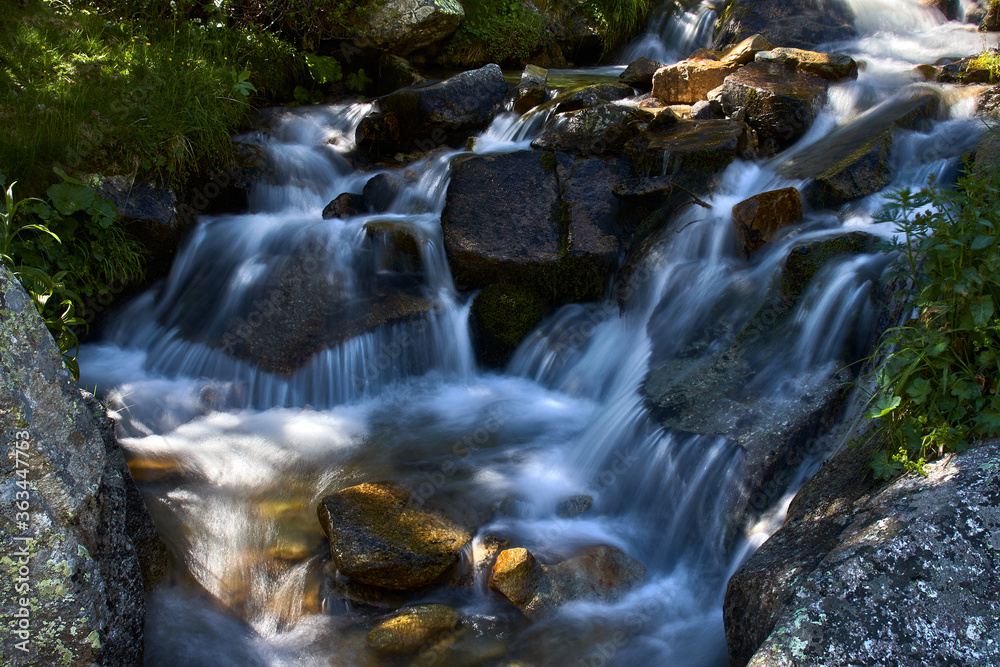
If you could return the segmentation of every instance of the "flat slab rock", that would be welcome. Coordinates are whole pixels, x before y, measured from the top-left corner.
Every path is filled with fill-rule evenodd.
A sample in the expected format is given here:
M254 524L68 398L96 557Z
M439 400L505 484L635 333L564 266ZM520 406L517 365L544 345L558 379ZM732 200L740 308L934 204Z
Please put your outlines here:
M819 472L817 484L808 483L790 507L788 522L734 576L727 591L726 618L732 665L745 665L752 650L735 651L744 628L772 620L773 629L748 661L754 667L837 667L851 665L1000 665L1000 566L1000 441L992 440L962 454L928 465L926 477L909 475L881 488L842 482L864 476L867 459L846 453ZM768 605L761 605L761 594L784 602L775 619L756 619L758 615L772 613Z
M414 499L410 490L399 484L384 482L363 484L342 490L323 499L318 509L320 522L330 542L331 556L339 571L359 583L396 590L418 590L438 581L457 563L460 552L471 536L468 530L443 513L423 506Z

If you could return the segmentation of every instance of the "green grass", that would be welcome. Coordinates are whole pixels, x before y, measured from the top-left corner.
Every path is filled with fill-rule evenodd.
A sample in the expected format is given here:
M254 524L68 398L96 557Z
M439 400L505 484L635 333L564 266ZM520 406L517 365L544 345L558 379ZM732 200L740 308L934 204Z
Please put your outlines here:
M114 20L85 3L51 3L33 0L24 7L8 2L0 7L0 109L0 170L20 182L25 195L38 195L55 180L51 167L58 164L70 172L124 174L178 184L191 173L223 164L231 154L230 136L249 121L253 102L270 87L283 85L282 77L295 75L295 50L265 31L236 29L212 20L137 23L131 20Z

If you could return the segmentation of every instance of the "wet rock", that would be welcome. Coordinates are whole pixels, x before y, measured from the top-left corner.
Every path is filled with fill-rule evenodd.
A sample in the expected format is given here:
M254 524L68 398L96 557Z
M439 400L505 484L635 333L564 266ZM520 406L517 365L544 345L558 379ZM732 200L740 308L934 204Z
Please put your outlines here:
M853 13L844 0L733 0L722 15L716 32L714 47L720 50L758 33L774 44L809 50L822 43L846 40L856 36Z
M738 157L750 159L756 154L753 134L743 121L723 120L694 121L689 120L678 122L668 129L658 132L650 130L639 135L625 145L625 154L634 164L638 172L646 174L676 175L696 182L696 187L704 188L708 177L718 172Z
M858 73L858 65L849 55L833 53L822 53L800 49L788 48L775 48L757 54L755 60L758 62L775 63L807 74L811 74L830 81L836 81L847 78L857 79Z
M987 6L986 12L979 26L979 31L990 32L994 32L1000 30L1000 6L995 2L991 0Z
M714 100L710 101L706 100L702 100L694 104L691 109L690 118L693 120L716 120L725 118L725 112L720 102Z
M892 170L890 160L892 133L887 132L882 135L871 139L862 145L857 150L815 177L814 181L805 187L805 195L810 204L818 208L834 208L881 190L892 181Z
M879 238L864 232L851 232L834 238L818 241L794 248L786 259L781 276L781 290L783 295L794 299L800 296L814 277L822 267L838 256L864 254L874 252Z
M612 84L596 84L563 93L554 100L556 114L601 106L608 103L630 98L634 96L635 92L632 87L622 83Z
M186 231L193 217L184 215L183 208L174 190L146 182L133 183L130 178L122 176L103 177L97 190L100 196L113 202L118 211L118 220L125 225L128 235L140 243L143 249L147 279L150 283L167 275Z
M549 100L549 93L547 87L542 84L520 85L511 92L512 99L511 103L513 111L522 115L543 104Z
M582 156L601 155L620 155L626 143L647 127L646 123L655 118L653 114L640 109L612 104L607 104L599 107L561 114L554 117L545 128L541 135L532 142L531 147L539 150L560 151Z
M652 95L666 104L690 104L707 99L708 92L723 84L727 76L737 71L740 66L737 62L728 63L715 60L686 60L664 67L657 71L653 79Z
M383 173L373 177L365 184L362 195L367 209L379 213L389 210L403 189L402 179L398 175Z
M547 69L529 64L522 73L520 81L520 86L544 85L547 83L548 73Z
M366 636L366 644L380 653L405 655L415 653L444 633L454 629L458 624L458 616L455 610L449 606L438 604L427 604L407 608L391 618L379 622Z
M483 362L496 367L504 366L523 339L534 330L544 317L548 309L547 301L536 289L518 284L497 283L488 285L476 295L471 310L471 328L476 345L478 356Z
M443 39L456 30L464 17L465 13L461 3L456 0L388 0L378 4L374 12L361 27L361 31L367 39L368 45L404 56Z
M427 508L416 502L406 487L389 482L351 487L324 498L318 510L321 525L329 540L331 556L338 570L359 583L395 590L419 590L441 579L456 563L462 548L472 538L468 530L440 511Z
M548 566L539 564L527 549L512 549L501 553L492 573L490 587L508 599L529 618L534 620L550 614L566 603L581 600L616 601L644 580L646 570L642 564L614 548L603 546L591 549L579 556Z
M809 129L826 101L828 84L818 77L789 70L779 65L755 62L744 67L727 78L723 86L721 102L728 117L740 112L748 125L755 130L761 153L765 155L773 155L789 147Z
M961 11L961 4L960 0L921 0L921 6L928 7L938 10L944 18L950 21L959 19Z
M490 589L498 592L517 606L525 605L535 593L539 578L544 575L542 567L528 550L523 548L516 548L503 551L498 556L492 570L489 583Z
M744 65L754 61L755 57L759 52L768 51L774 48L773 44L761 35L757 34L751 36L732 46L725 51L720 59L728 63L735 63L740 65Z
M322 213L323 219L344 219L359 215L367 210L366 201L364 196L353 193L342 193L325 207Z
M644 177L626 179L616 184L612 190L613 196L626 201L638 201L667 196L675 191L672 177L668 176Z
M471 559L464 561L455 571L448 582L450 586L465 588L477 586L479 582L488 578L500 553L514 546L509 540L490 535L475 538L472 547Z
M732 210L733 221L744 257L748 258L762 246L771 241L776 233L782 228L800 221L803 216L802 200L796 188L785 188L780 190L766 192L754 196L735 205Z
M906 476L880 488L871 482L864 452L846 451L834 458L795 498L784 527L763 545L730 580L724 605L731 664L763 666L870 664L916 665L935 664L995 664L1000 658L994 620L1000 613L1000 581L994 555L1000 546L1000 488L996 482L1000 445L994 439L961 454L927 465L928 476Z
M663 64L647 58L639 58L631 63L620 76L619 80L623 83L641 91L648 91L652 90L653 84L653 78L657 71L664 66Z
M970 56L943 66L937 78L937 82L960 84L986 84L992 82L992 76L989 67L979 64L978 56Z
M376 77L376 89L379 95L385 95L397 90L426 83L427 79L405 58L389 53L384 53L379 56L378 69L378 77Z
M319 589L319 596L329 608L342 608L344 602L356 607L361 607L386 611L394 611L411 602L412 594L407 592L383 588L359 583L346 576L338 570L335 563L331 561L324 566L322 583Z
M0 472L4 505L9 509L1 535L0 609L6 622L0 649L5 664L58 665L140 665L143 661L143 627L146 611L146 593L153 590L169 566L169 558L129 472L104 406L76 386L56 345L27 294L3 264L0 269L0 409L0 423L6 450ZM19 628L19 619L30 619Z
M562 501L557 506L556 511L557 515L563 518L571 518L582 515L592 507L594 500L592 496L585 494L582 494L573 496Z
M439 83L402 89L381 98L378 103L378 109L363 120L357 131L358 148L375 154L392 156L400 152L427 152L443 145L458 146L488 124L497 106L501 104L507 95L507 85L499 66L491 64L480 69L464 72Z

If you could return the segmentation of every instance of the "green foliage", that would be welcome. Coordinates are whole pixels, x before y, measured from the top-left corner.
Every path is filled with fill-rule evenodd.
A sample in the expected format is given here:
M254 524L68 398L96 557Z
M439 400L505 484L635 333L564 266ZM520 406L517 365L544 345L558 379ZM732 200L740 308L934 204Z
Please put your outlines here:
M932 186L915 193L904 189L892 195L877 220L894 222L899 233L892 248L900 253L899 274L912 285L906 291L917 314L913 319L889 331L879 350L885 358L875 372L876 386L867 417L880 420L878 431L887 445L874 456L872 466L879 478L889 478L903 471L921 471L925 462L946 452L962 450L972 438L1000 436L1000 320L997 310L1000 300L1000 176L995 173L962 177L952 192Z
M970 62L967 69L983 68L989 71L990 75L990 83L1000 81L1000 48L985 49L977 58Z
M192 172L222 168L232 156L231 135L247 124L252 104L275 87L282 88L297 71L295 50L267 31L234 28L218 15L188 20L133 20L116 3L98 2L51 3L31 0L23 7L18 3L0 4L0 58L6 66L0 72L0 165L9 173L16 173L28 194L39 195L52 183L51 165L60 164L74 171L127 174L179 183ZM149 6L154 2L120 3Z
M361 94L374 82L372 79L367 76L364 69L360 68L357 72L349 74L345 80L345 84L349 91Z
M622 45L642 28L651 5L651 0L587 0L586 4L600 22L602 27L601 36L604 43L606 52Z
M451 42L450 48L454 50L479 46L490 60L498 63L523 61L546 44L552 38L547 29L547 21L540 10L534 6L518 0L467 0L463 2L466 16Z

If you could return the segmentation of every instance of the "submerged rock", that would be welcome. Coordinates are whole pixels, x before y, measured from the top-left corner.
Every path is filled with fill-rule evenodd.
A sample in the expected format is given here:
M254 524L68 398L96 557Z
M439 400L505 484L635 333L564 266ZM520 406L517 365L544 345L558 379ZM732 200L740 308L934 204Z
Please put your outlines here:
M591 85L578 89L569 91L558 96L553 102L557 113L562 113L597 107L612 102L623 100L634 96L635 92L632 87L623 83L608 83Z
M328 204L322 211L322 219L344 219L356 216L365 212L367 208L365 198L363 195L352 193L342 193Z
M392 156L399 152L426 152L444 145L458 147L477 132L486 127L495 110L506 97L508 88L501 69L495 63L479 69L465 72L438 83L401 89L380 99L377 105L378 109L363 120L357 131L358 148L375 154Z
M871 481L866 451L846 450L833 459L802 489L790 507L784 527L768 540L731 578L726 595L725 618L731 664L757 667L871 665L996 664L1000 659L995 619L1000 617L1000 582L995 555L1000 546L1000 486L997 482L1000 444L995 440L927 466L927 477L909 475L880 488Z
M766 192L754 196L735 205L732 210L733 220L744 256L748 258L762 246L771 241L778 230L801 220L803 216L802 200L796 188L785 188L780 190Z
M582 555L551 565L540 565L528 550L521 548L506 550L499 555L491 575L490 588L504 596L532 620L551 614L566 603L581 600L595 600L603 602L614 602L643 581L645 576L645 566L615 548L601 546L589 550Z
M755 130L761 152L766 155L773 155L791 146L810 128L826 101L828 85L826 81L815 76L794 71L772 63L755 62L744 67L727 78L723 86L721 102L728 117L740 113L749 126Z
M366 644L380 653L404 655L415 653L441 635L456 628L458 624L458 615L452 607L440 604L426 604L407 608L390 618L380 622L367 634Z
M390 482L363 484L340 491L324 498L318 509L320 522L330 542L330 554L339 571L360 583L395 590L417 590L439 581L456 563L463 547L472 538L468 530L439 510L432 510L417 502L406 487Z
M814 206L822 208L834 208L881 190L892 181L892 166L890 160L892 133L888 131L879 136L871 138L842 160L829 166L825 171L816 175L812 183L807 186L805 192L807 200Z

